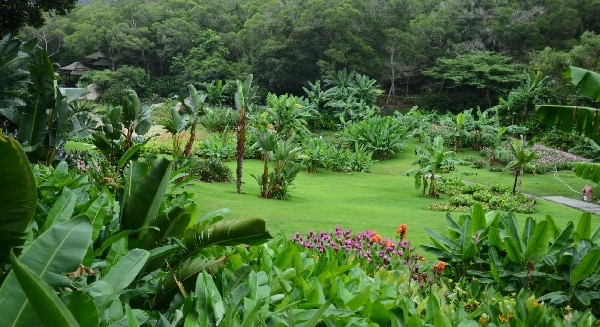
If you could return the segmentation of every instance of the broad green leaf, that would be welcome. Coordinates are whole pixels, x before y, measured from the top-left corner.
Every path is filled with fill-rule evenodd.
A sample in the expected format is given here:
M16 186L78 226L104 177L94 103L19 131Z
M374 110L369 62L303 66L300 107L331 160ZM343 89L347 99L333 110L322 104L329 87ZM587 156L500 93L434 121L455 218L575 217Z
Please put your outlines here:
M0 263L8 261L10 249L22 246L25 242L26 232L36 209L37 199L37 192L36 183L27 157L22 149L16 141L0 135L0 179L0 194L3 194L0 198L0 238Z
M194 287L198 274L209 268L222 265L226 258L224 257L217 259L210 259L202 257L193 257L173 268L174 272L169 272L158 284L157 290L153 302L153 308L160 309L167 308L177 293L180 293L181 291L177 282L181 283L186 293L191 291Z
M136 185L129 185L130 189L125 190L129 193L125 196L123 214L121 218L121 222L123 229L136 230L147 227L157 214L163 199L168 184L173 163L167 159L161 158L149 172Z
M466 259L471 258L476 254L476 250L473 243L473 233L472 222L471 217L466 217L462 224L462 228L460 240L460 248L462 260Z
M151 138L147 138L144 142L140 143L137 143L128 149L119 159L117 164L118 168L123 168L129 161L132 157L136 155Z
M116 293L123 290L133 281L144 266L149 256L149 252L142 249L134 249L129 251L125 257L121 258L117 264L113 267L103 279L106 282L112 286Z
M74 291L69 297L69 301L67 307L78 323L82 326L98 326L100 322L100 318L98 309L94 303L93 298L89 295L83 292L79 291Z
M19 260L36 274L45 280L59 274L75 271L81 262L91 242L92 225L86 217L78 217L61 224L54 225L30 244L23 252ZM31 314L31 308L27 299L19 285L13 272L10 272L0 288L0 326L14 326L18 325L33 326L40 324L35 315Z
M535 263L540 259L547 254L549 246L550 232L549 227L546 221L542 221L536 224L532 234L529 238L524 255L527 258L532 259Z
M580 218L578 222L576 231L574 235L574 240L575 242L579 242L581 240L589 240L591 237L591 220L592 218L590 213L583 213Z
M268 277L264 271L257 271L259 272L251 271L248 277L248 284L250 292L250 296L244 299L244 313L245 315L255 308L259 309L258 310L258 314L263 317L267 314L269 302L268 302L270 294L270 289Z
M526 245L528 244L529 240L533 233L536 225L535 219L532 217L527 217L525 221L525 225L522 233L521 238Z
M107 206L109 201L107 193L102 193L89 205L85 211L85 213L89 218L92 223L93 227L92 238L92 242L95 242L99 235L100 231L104 225L104 220L106 216L107 210Z
M434 327L451 327L453 326L451 321L449 317L445 315L442 311L438 310L435 314Z
M566 72L565 76L571 78L572 84L576 86L578 94L587 97L596 103L600 103L600 74L592 71L573 66L570 66Z
M134 312L128 302L126 302L124 306L125 306L125 314L127 322L127 327L138 327L141 325L140 324L136 318Z
M473 225L473 231L478 232L478 231L486 229L487 225L486 220L486 215L482 205L480 204L475 204L471 209L471 214Z
M573 236L574 226L573 222L570 221L565 228L558 236L552 244L548 250L548 255L554 255L562 251L566 247L572 243L571 238Z
M323 303L314 313L310 318L310 319L303 323L298 325L298 327L302 326L305 327L317 326L317 324L322 318L326 311L330 306L332 302L332 299L329 299Z
M79 326L78 322L71 314L65 305L52 288L48 284L44 282L42 278L18 260L14 254L11 254L11 260L12 270L35 312L41 323L48 326Z
M593 181L594 182L600 182L600 163L584 162L579 163L573 163L575 175L584 179Z
M198 275L196 283L195 295L198 296L197 303L205 303L204 312L205 317L208 319L209 316L214 317L214 320L210 321L210 324L206 324L206 326L218 326L224 318L226 309L223 300L219 291L213 280L213 277L208 272L204 271Z
M505 248L508 258L513 262L521 264L524 262L523 252L522 254L521 249L515 240L507 236L504 240Z
M518 248L520 253L523 253L524 249L524 246L518 230L518 226L516 218L512 213L508 213L501 217L501 222L507 234L507 236L511 238L515 243L514 243Z
M31 151L36 147L44 144L44 139L47 133L48 115L48 109L54 108L55 102L55 90L54 81L55 79L53 65L47 54L40 51L40 54L35 57L30 67L30 74L32 83L30 87L30 96L26 106L22 110L21 118L18 131L18 139L24 146L31 147ZM41 156L35 159L42 159Z
M490 271L493 278L496 282L500 284L501 282L499 275L499 271L502 267L502 263L499 258L496 248L492 246L492 247L489 248L488 253L489 257Z
M205 247L212 245L238 245L240 244L255 245L261 244L272 238L266 229L265 221L261 219L256 218L252 219L244 219L221 221L203 230L198 230L196 225L186 231L183 241L188 251L193 252Z
M66 221L72 217L78 197L76 193L67 187L65 187L60 195L49 211L46 219L43 225L40 230L40 232L43 232L50 228L55 222L62 222Z
M571 287L574 288L582 281L595 271L600 260L600 248L595 248L589 251L581 260L579 264L573 269L571 276Z

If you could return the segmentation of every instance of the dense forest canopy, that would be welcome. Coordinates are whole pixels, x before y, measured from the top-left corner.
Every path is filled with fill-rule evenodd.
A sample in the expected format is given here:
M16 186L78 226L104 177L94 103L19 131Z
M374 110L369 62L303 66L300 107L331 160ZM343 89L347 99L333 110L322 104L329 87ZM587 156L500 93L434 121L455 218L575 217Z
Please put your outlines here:
M559 79L561 71L569 64L578 64L590 69L597 69L600 56L600 0L482 0L232 0L210 1L180 0L89 0L80 2L66 17L50 12L42 28L25 27L20 31L23 38L37 37L56 63L65 65L98 51L105 54L113 70L126 66L143 68L157 93L165 93L170 85L182 86L218 80L242 79L251 72L261 89L280 94L287 93L303 95L302 87L309 82L332 77L335 72L345 68L372 77L390 94L407 95L423 92L473 92L475 97L484 97L482 104L496 103L497 98L527 79L527 70L534 70ZM478 76L466 77L466 84L455 73L470 56L483 60L475 62ZM499 66L511 66L501 71L501 81L494 76ZM455 74L452 80L443 77L448 74Z

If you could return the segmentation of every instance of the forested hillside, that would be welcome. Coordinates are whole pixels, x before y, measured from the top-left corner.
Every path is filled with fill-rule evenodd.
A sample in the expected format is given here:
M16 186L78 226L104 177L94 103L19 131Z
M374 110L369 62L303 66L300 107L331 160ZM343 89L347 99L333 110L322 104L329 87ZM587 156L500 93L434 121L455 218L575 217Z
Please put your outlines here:
M600 0L539 0L533 1L499 0L472 1L468 0L225 0L215 1L175 0L83 0L67 16L49 16L41 29L27 27L20 32L23 38L38 37L54 61L64 66L100 50L106 56L113 71L125 67L141 67L146 75L146 93L168 96L189 83L200 85L204 82L239 79L251 72L263 91L304 95L303 88L310 82L331 78L335 72L345 68L375 78L391 100L431 107L435 103L446 108L496 105L499 97L506 97L510 90L523 84L537 72L554 79L554 90L546 101L562 103L567 100L561 94L572 94L564 86L561 75L565 67L571 64L594 70L600 67Z

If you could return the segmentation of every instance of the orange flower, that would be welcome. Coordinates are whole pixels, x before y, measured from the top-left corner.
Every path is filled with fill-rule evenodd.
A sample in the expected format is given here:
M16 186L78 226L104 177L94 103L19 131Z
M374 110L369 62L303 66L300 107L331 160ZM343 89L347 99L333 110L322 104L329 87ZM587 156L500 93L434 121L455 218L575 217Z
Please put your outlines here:
M378 236L376 232L374 232L371 237L371 242L378 243L379 243L383 240L382 239L379 235Z
M435 265L434 264L433 268L434 273L442 274L444 272L445 266L446 263L444 261L440 261Z
M401 224L396 231L398 235L399 233L400 239L405 239L407 230L407 228L406 224Z
M393 243L391 241L387 240L386 239L385 246L387 248L393 247Z

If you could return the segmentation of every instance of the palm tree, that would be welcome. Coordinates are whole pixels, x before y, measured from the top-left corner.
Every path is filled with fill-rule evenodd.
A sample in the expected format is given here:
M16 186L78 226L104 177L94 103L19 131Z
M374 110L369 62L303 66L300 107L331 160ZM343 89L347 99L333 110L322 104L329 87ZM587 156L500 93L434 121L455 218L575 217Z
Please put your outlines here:
M536 107L537 116L539 120L548 125L554 125L565 131L569 132L574 130L579 131L585 136L597 143L600 143L600 134L598 131L600 124L600 109L591 107L586 107L554 105L540 105ZM573 85L575 85L577 94L588 98L596 103L600 103L600 75L599 73L572 66L566 70L565 76L570 77ZM585 162L585 163L575 163L575 174L580 177L596 182L600 182L600 163Z
M513 160L508 163L506 167L508 169L514 169L514 174L515 178L513 188L513 194L516 194L517 189L517 185L521 185L521 177L525 168L530 168L534 170L535 166L533 162L537 157L536 153L529 150L528 148L532 145L527 143L526 145L522 135L520 139L515 139L511 145L511 153Z
M454 158L456 152L452 151L445 151L443 146L444 142L442 136L438 136L432 141L427 141L423 147L417 146L414 152L420 157L412 163L414 164L418 164L420 168L411 169L404 174L407 176L415 175L415 186L418 190L423 184L423 196L429 186L429 196L434 197L438 197L439 195L437 190L436 181L437 175L445 169L461 162Z

